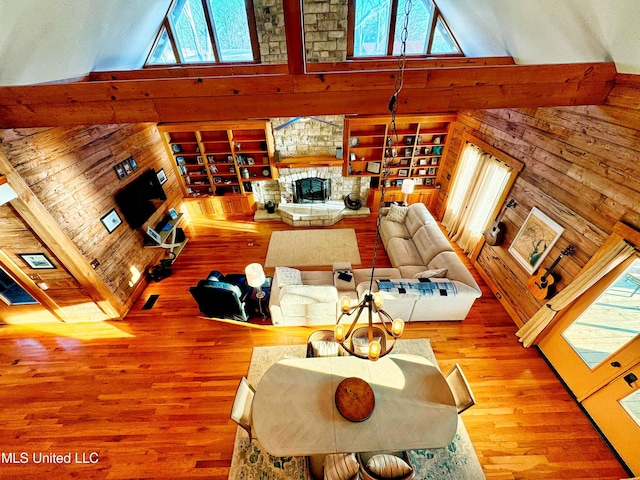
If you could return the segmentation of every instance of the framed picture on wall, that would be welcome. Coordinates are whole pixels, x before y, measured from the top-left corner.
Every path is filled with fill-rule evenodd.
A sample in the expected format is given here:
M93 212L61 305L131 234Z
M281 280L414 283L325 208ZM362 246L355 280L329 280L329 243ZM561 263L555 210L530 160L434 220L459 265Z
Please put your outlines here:
M162 185L167 182L167 179L166 174L163 168L160 169L160 170L156 172L157 177L160 184Z
M119 226L122 224L122 221L115 209L113 209L110 211L100 219L101 222L108 232L110 234Z
M366 166L366 171L369 173L379 174L381 170L381 164L378 162L368 162Z
M546 215L537 208L533 207L517 234L508 251L521 265L529 274L533 274L537 269L562 234L565 229Z
M56 268L52 261L47 257L45 253L26 253L17 255L26 263L29 268L34 269L54 269Z

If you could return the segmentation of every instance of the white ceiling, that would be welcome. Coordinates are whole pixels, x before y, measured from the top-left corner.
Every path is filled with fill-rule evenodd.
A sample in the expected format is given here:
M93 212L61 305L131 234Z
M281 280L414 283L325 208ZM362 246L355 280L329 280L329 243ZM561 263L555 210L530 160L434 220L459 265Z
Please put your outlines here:
M0 0L0 86L34 84L82 77L92 71L137 69L142 66L171 0ZM511 55L518 64L569 63L591 61L615 61L619 73L640 74L640 29L638 25L640 0L618 0L606 2L599 0L436 0L465 53L469 56Z

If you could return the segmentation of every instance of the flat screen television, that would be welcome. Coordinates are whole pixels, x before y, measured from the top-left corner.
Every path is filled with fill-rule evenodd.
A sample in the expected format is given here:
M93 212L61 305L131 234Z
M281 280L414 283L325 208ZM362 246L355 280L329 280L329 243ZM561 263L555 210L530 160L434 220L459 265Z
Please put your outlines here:
M115 199L116 203L124 216L128 224L134 229L139 229L154 214L161 203L167 199L166 195L157 177L155 170L151 168L140 175L115 194Z

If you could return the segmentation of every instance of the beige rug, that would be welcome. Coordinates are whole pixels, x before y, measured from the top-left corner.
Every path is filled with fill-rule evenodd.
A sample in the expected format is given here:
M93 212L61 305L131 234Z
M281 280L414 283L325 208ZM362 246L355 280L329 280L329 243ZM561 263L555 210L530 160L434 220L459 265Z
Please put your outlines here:
M286 266L290 267L311 266L329 266L336 262L349 262L353 265L360 265L361 261L356 236L354 229L315 229L311 230L289 230L272 232L265 263L265 267Z

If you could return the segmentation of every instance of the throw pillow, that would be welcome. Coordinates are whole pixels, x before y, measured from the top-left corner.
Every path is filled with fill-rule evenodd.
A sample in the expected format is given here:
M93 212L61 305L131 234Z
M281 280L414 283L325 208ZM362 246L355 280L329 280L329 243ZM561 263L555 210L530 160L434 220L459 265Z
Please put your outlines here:
M324 480L349 480L357 474L359 470L359 465L354 453L343 453L339 454L330 454L325 457L324 462Z
M288 267L275 267L276 276L278 280L278 286L291 285L302 285L301 273L300 270Z
M408 207L403 207L393 204L392 204L387 215L387 219L394 222L399 223L404 223L408 211Z
M415 274L413 278L417 279L424 278L434 278L441 277L439 278L445 277L446 274L448 270L447 268L439 268L441 269L436 269L426 270Z
M390 454L377 454L370 458L366 465L366 469L381 479L400 479L408 475L412 471L412 467L401 458Z
M312 350L313 348L314 357L323 357L340 356L340 344L334 341L324 340L315 340L311 342Z

